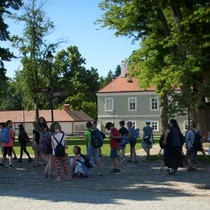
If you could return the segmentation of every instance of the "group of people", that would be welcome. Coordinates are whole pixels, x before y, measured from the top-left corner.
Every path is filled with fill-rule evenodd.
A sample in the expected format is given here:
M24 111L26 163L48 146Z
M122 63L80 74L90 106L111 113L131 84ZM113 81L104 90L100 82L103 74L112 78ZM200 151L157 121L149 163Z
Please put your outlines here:
M205 155L205 151L202 147L202 137L199 130L196 125L195 121L191 121L188 127L188 129L184 137L182 133L181 132L179 126L176 120L175 119L171 119L168 126L164 132L160 140L163 143L161 143L163 151L163 159L164 163L168 168L168 172L171 176L172 175L176 174L179 167L183 167L184 165L184 157L186 156L186 161L188 166L187 171L195 171L197 170L197 166L199 162L197 158L197 154L199 150L200 151ZM199 149L195 147L195 144L196 138L200 138L197 140L200 141L200 145L201 145ZM185 143L186 151L186 155L184 154L183 150L183 146Z
M135 147L137 142L137 138L139 137L139 129L134 129L132 122L128 121L127 123L127 127L125 127L125 121L119 121L119 129L116 128L112 122L107 122L105 127L109 134L110 144L110 155L111 163L113 168L110 172L114 174L122 174L120 167L121 163L122 163L126 160L125 155L125 148L128 143L130 147L130 156L128 161L134 163L138 163L136 151ZM92 124L90 121L86 123L86 129L84 133L84 137L87 151L86 150L86 155L91 158L96 164L98 171L98 176L102 175L101 165L100 161L101 149L100 147L95 147L91 141L93 137L91 134L93 131L97 131L103 140L106 136L101 131L97 129L97 123L95 120ZM81 147L75 146L73 150L74 154L75 154L74 158L70 161L72 168L72 174L75 176L88 176L90 172L90 167L87 167L85 163L85 156L81 152ZM153 140L153 129L150 125L151 121L147 120L146 125L143 129L143 138L142 145L147 155L147 160L150 156L150 149L152 148Z
M54 123L48 128L46 120L41 116L38 121L34 123L32 147L34 151L34 163L33 167L39 167L41 159L45 166L44 177L49 177L53 176L53 169L55 165L56 181L61 181L61 174L60 163L63 167L66 180L70 180L73 176L88 176L90 173L90 168L95 164L98 171L98 177L103 175L100 160L102 145L95 147L92 142L93 138L96 138L93 133L97 133L99 137L102 141L106 137L104 133L97 128L97 121L86 123L86 129L84 132L84 143L86 146L86 154L82 155L80 146L75 145L73 149L74 156L70 159L71 175L69 175L67 161L67 156L64 149L67 149L66 136L59 123ZM186 155L188 166L188 171L195 171L198 163L197 156L197 152L193 147L195 139L195 136L199 131L194 121L191 121L188 131L184 137L181 132L177 122L175 119L171 119L169 124L162 136L162 143L164 162L168 168L169 174L175 174L179 167L183 167L183 151L182 149L184 142L186 146ZM124 120L119 122L119 128L118 130L112 122L107 122L105 126L106 129L109 134L110 144L110 155L111 163L113 168L110 172L114 174L121 174L121 164L126 160L125 153L126 144L130 146L130 155L128 161L134 163L138 163L138 161L135 147L139 136L139 130L134 128L132 122L128 121L126 125ZM9 142L1 142L2 153L2 157L0 161L0 166L4 166L4 161L8 155L9 167L10 169L12 166L12 152L15 157L15 155L13 148L15 137L15 133L12 127L12 121L8 120L5 124L0 122L1 130L5 128L8 129L9 137ZM142 146L146 154L146 159L150 159L150 150L154 141L153 138L153 128L150 126L151 122L147 119L146 125L143 129ZM27 155L29 163L33 161L27 149L27 143L31 141L22 124L19 124L19 131L18 140L20 144L20 156L17 161L21 163L22 161L23 151Z
M34 129L33 127L32 149L34 150L34 162L33 167L39 167L40 164L45 165L44 177L53 177L53 169L55 165L56 181L61 181L61 174L60 165L61 163L64 169L65 179L71 179L71 176L82 176L84 177L89 175L91 166L87 166L87 158L95 164L98 171L98 176L102 176L103 172L102 172L100 160L101 154L101 147L96 147L92 145L93 131L98 132L100 137L102 140L106 137L104 133L97 128L97 121L89 122L86 123L86 129L84 132L84 143L86 146L86 154L82 155L80 146L75 145L73 149L74 157L70 158L71 174L69 176L66 153L65 152L60 156L56 156L56 148L59 143L63 144L64 149L67 149L66 136L64 132L63 132L59 123L54 123L49 128L44 117L40 117L37 122L33 122ZM125 162L125 148L128 143L130 146L130 157L128 161L134 163L138 163L135 147L139 136L139 130L134 128L131 121L127 121L127 127L125 127L125 121L119 121L119 131L112 122L107 122L105 128L109 132L110 146L110 157L113 168L110 173L121 174L120 163ZM13 167L13 162L12 153L15 152L13 148L15 139L15 133L12 127L13 123L10 119L5 123L7 124L1 123L1 131L5 126L9 131L9 142L1 142L2 150L2 157L0 161L0 166L4 166L4 162L7 156L9 161L9 168ZM17 162L22 163L23 152L27 155L29 163L33 161L32 158L27 150L27 145L30 139L22 124L19 124L19 130L18 139L20 146L20 155ZM150 121L146 121L146 125L143 129L143 139L142 145L149 159L150 156L150 149L152 148L153 138L153 130L150 126Z
M53 165L55 166L56 176L56 181L61 181L61 174L60 165L61 163L64 169L65 179L70 181L71 177L68 171L67 160L65 150L67 147L66 136L62 130L61 125L57 123L52 124L50 128L48 128L45 118L40 117L38 121L33 123L34 127L33 132L32 144L32 148L34 151L34 163L33 167L39 167L41 160L43 165L45 165L45 169L44 174L47 178L53 175ZM15 133L12 127L12 121L8 120L5 124L1 122L1 133L0 140L1 138L2 157L0 161L0 166L4 167L4 162L7 156L9 163L8 167L11 168L13 167L12 160L13 160L12 155L15 137ZM20 156L17 162L21 163L24 151L28 158L28 162L32 162L32 158L27 150L27 144L30 140L30 139L24 128L24 126L20 123L19 128L18 140L20 144ZM3 142L3 133L4 129L8 129L8 142ZM62 148L62 152L60 153L56 151ZM57 148L59 144L60 148Z

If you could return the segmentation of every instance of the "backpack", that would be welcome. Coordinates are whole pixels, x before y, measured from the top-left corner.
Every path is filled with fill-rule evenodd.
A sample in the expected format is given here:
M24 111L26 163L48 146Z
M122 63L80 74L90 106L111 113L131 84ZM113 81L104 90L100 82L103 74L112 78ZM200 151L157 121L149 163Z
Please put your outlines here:
M125 146L128 142L128 138L126 134L125 133L122 137L122 138L119 143L120 146Z
M100 148L103 144L103 137L101 131L100 132L97 128L97 130L89 130L91 134L91 140L90 144L95 148Z
M192 130L195 135L194 139L193 148L197 151L202 151L203 147L202 146L202 138L199 131L197 132L196 132L193 130Z
M9 138L9 129L6 127L2 129L1 134L1 141L4 143L8 143L10 139Z
M137 129L133 128L132 129L132 138L136 139L139 138L139 133Z
M168 145L166 143L165 145L163 144L164 138L164 132L160 137L159 141L159 145L161 149L166 149Z
M148 144L152 144L153 142L153 138L152 133L153 129L150 127L149 126L150 131L149 129L149 135L148 132L146 132L148 135L145 135L143 139L144 142Z
M87 168L92 168L95 166L95 162L91 159L93 158L91 158L87 155L85 155L81 154L81 156L84 160L85 161L84 164Z
M53 136L57 143L57 145L54 151L55 153L55 157L64 157L65 155L65 148L63 144L62 143L62 139L63 141L64 133L59 143L58 140L54 137L56 136Z

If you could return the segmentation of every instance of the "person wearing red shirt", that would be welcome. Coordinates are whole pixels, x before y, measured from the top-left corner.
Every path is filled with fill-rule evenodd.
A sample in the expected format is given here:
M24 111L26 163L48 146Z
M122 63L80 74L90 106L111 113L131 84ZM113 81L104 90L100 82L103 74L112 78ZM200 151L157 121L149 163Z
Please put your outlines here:
M111 172L111 173L116 174L121 174L120 165L120 163L118 159L118 153L119 145L117 140L122 138L122 136L119 131L115 128L113 123L112 122L108 122L105 127L108 131L109 133L110 131L110 148L111 146L110 156L112 163L113 167L114 167L112 171Z

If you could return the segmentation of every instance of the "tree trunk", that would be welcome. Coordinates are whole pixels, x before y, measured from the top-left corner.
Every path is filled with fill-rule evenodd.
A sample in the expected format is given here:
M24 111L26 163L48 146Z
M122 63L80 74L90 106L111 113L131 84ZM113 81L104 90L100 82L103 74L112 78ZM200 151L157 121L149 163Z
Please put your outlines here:
M168 125L168 100L167 95L165 95L161 97L160 98L161 103L160 108L160 127L162 132L165 131L165 130Z
M35 121L38 122L39 116L38 102L38 97L36 97L34 98L34 102L35 116Z
M199 98L198 100L197 98L197 104L194 109L191 110L191 118L196 122L197 126L200 131L202 136L205 137L205 141L208 135L208 132L210 132L210 110L207 104Z

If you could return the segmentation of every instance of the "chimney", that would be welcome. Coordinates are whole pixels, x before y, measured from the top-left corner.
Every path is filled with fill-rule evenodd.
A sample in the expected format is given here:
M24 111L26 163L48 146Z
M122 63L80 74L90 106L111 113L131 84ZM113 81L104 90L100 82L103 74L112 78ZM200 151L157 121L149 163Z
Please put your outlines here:
M125 60L122 60L121 63L121 77L124 78L125 78L126 75L126 71L128 67L128 62L125 58Z
M64 104L64 110L66 111L70 111L70 105L68 104Z

